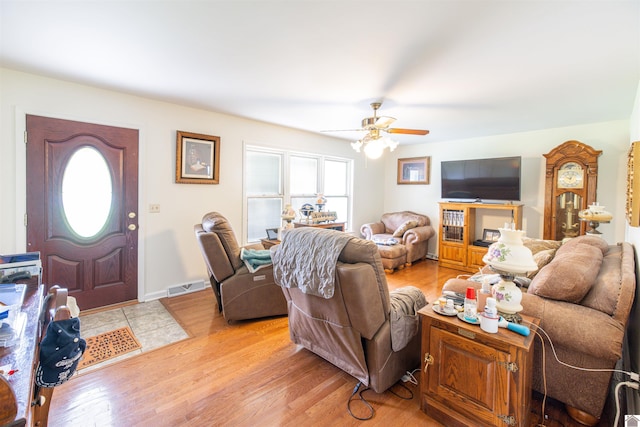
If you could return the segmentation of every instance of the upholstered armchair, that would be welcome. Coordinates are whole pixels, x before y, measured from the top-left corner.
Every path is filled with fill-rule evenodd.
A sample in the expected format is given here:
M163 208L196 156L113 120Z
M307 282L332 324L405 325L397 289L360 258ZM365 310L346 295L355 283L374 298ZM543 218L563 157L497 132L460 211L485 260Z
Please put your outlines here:
M276 282L281 285L288 305L290 339L325 359L379 393L394 385L406 372L420 366L420 337L417 311L427 303L419 288L408 287L389 292L379 253L375 243L335 231L310 228L299 228L285 232L281 244L271 248ZM313 284L320 276L322 285L318 287Z
M403 212L385 213L378 222L365 224L361 226L361 233L364 238L379 243L387 243L393 238L406 249L406 265L409 266L414 262L426 257L428 250L428 240L435 235L435 231L431 225L430 220L427 216L409 211L401 211Z
M274 283L272 266L268 265L253 272L250 271L241 258L241 248L229 223L222 215L216 212L204 214L201 224L194 225L195 234L210 275L210 282L217 300L218 308L227 321L250 319L287 314L287 308L284 296L279 286ZM258 244L245 247L249 249L264 249L262 245Z

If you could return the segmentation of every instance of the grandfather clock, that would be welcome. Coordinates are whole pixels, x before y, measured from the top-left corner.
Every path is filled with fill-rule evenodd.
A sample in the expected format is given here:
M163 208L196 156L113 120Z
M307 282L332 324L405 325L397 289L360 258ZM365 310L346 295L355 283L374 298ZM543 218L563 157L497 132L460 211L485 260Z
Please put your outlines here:
M544 155L546 159L545 188L544 239L559 240L585 234L587 225L579 220L578 213L596 201L597 178L598 168L597 159L602 154L602 150L595 150L591 147L578 141L572 140L560 145Z

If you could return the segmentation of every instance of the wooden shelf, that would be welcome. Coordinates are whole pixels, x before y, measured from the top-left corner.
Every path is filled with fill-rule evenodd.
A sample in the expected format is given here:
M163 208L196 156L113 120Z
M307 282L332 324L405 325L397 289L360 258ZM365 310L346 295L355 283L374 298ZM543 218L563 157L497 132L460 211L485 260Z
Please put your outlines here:
M487 251L487 247L473 245L476 234L475 226L476 222L476 215L478 210L502 210L511 212L511 219L517 229L522 229L522 204L500 204L478 203L448 202L440 202L440 232L438 236L438 255L439 265L471 272L476 272L485 265L482 260Z

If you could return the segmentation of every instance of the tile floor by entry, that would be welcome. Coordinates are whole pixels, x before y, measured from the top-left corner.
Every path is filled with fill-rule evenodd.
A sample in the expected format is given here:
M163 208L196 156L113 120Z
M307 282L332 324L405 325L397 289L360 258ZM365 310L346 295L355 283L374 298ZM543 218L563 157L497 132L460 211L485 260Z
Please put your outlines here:
M156 300L85 315L80 312L81 337L86 338L124 327L129 326L140 343L142 348L86 368L78 372L85 373L93 369L109 364L188 338L188 335L160 302Z

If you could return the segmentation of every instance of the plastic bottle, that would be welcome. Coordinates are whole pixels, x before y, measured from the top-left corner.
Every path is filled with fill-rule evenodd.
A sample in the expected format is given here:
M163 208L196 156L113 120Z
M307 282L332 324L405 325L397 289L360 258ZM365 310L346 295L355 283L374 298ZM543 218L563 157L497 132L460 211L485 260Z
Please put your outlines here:
M488 298L491 297L491 286L489 282L489 278L485 276L482 280L482 288L478 293L477 298L478 308L483 311L485 306Z
M477 303L476 299L475 290L473 287L467 287L466 294L464 302L464 316L465 320L473 322L477 322Z
M485 316L489 318L496 318L498 317L496 304L497 303L495 298L489 297L486 301L486 305L484 309Z
M499 325L499 318L497 310L495 298L489 297L486 301L486 305L482 314L480 325L482 330L489 333L497 333Z

